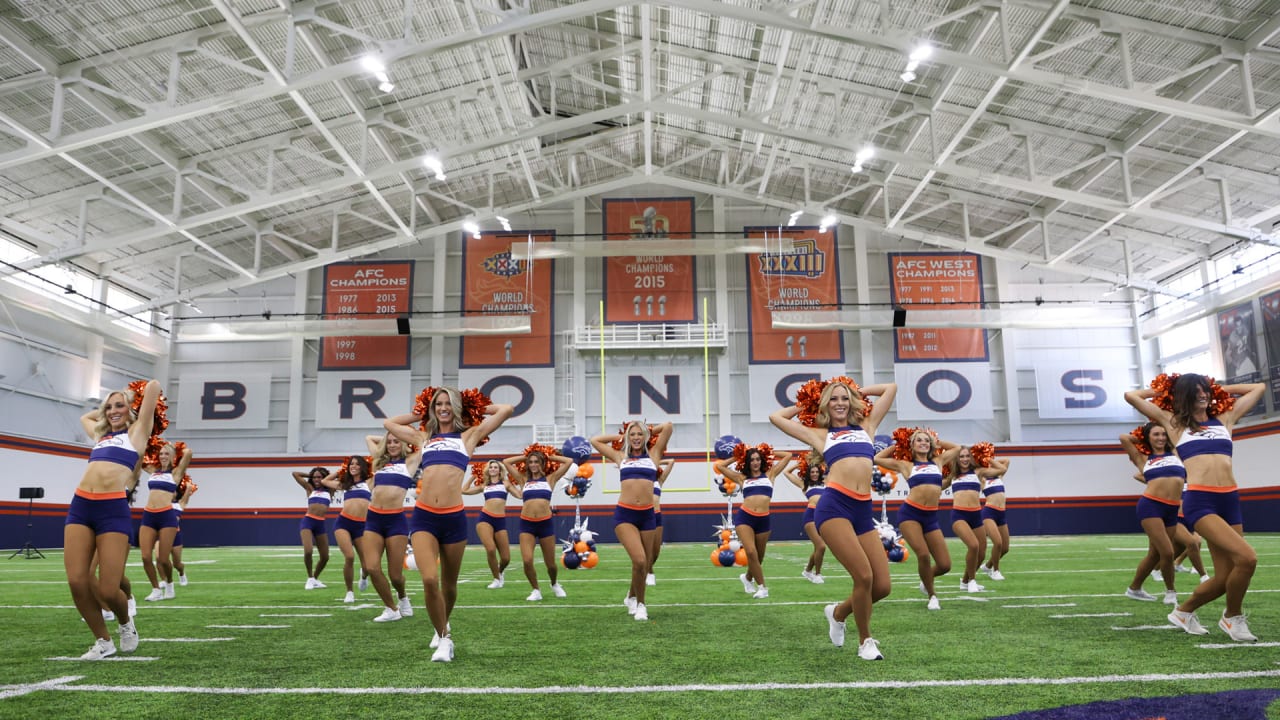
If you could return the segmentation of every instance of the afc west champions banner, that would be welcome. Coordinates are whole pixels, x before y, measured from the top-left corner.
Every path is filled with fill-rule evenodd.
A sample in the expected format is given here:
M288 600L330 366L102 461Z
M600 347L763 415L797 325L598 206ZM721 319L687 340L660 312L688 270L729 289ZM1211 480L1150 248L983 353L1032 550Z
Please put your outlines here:
M535 231L485 235L479 240L468 239L463 246L463 312L466 316L487 314L504 315L530 315L531 333L507 336L463 336L460 345L460 368L552 367L553 363L554 261L549 259L534 261L531 273L529 260L512 261L511 250L513 243L527 243L531 235L534 242L554 242L555 231Z
M696 320L694 256L684 256L639 254L604 258L605 321L609 323L692 322ZM603 200L603 228L607 240L642 241L646 239L691 239L694 231L694 198L612 198Z
M891 299L894 305L907 310L907 327L895 331L895 378L900 390L894 407L902 420L985 419L993 416L988 348L985 329L947 329L911 327L911 309L980 308L983 296L980 256L967 253L889 253L888 257L890 269Z
M1270 383L1274 406L1280 407L1280 291L1261 296L1260 301L1262 315Z
M391 319L406 315L411 311L414 260L398 261L335 263L325 266L322 300L322 314L327 319L357 318L362 319ZM410 366L409 336L379 336L375 337L322 337L319 370L408 370Z

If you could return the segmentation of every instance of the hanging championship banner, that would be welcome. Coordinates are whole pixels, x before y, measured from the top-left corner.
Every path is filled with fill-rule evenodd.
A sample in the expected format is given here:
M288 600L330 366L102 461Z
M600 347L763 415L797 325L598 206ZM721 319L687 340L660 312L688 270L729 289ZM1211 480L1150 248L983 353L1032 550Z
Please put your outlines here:
M967 253L889 253L891 289L891 300L897 308L934 310L980 308L983 298L981 260L978 255ZM989 360L985 329L951 329L908 328L895 330L895 362L979 361L984 362Z
M352 319L394 318L408 315L412 305L412 284L414 260L399 261L335 263L325 266L322 312L325 319ZM357 370L410 369L409 336L325 337L321 339L319 370Z
M1260 297L1260 302L1262 313L1269 376L1274 407L1280 408L1280 290Z
M555 242L555 231L484 234L481 240L465 239L463 251L463 315L491 314L502 315L530 314L530 334L504 336L463 336L460 345L460 368L549 367L553 366L554 261L549 259L534 261L531 273L528 260L512 261L511 248L514 243L541 242Z
M772 326L772 311L777 310L833 309L839 304L839 277L835 228L820 233L817 227L795 227L785 228L745 227L743 237L761 237L767 232L770 239L792 239L793 248L784 253L767 253L746 256L749 300L748 306L750 341L749 362L753 364L772 363L796 364L844 362L844 353L841 330L775 330Z
M604 258L605 321L609 323L683 323L696 321L696 288L694 256L646 255L640 254ZM603 199L603 228L607 241L627 241L639 245L647 238L691 239L694 231L694 198L648 198L618 199Z
M1224 376L1223 383L1227 384L1242 383L1255 383L1261 381L1261 365L1257 356L1256 329L1252 300L1222 311L1217 314L1217 323ZM1265 412L1265 402L1260 402L1250 411L1249 416L1259 415Z

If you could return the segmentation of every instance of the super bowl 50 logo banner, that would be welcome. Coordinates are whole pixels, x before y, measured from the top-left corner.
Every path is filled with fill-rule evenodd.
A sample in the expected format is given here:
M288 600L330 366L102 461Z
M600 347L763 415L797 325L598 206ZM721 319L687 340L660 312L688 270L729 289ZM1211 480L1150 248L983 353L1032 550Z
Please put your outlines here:
M663 239L692 239L694 228L694 198L603 199L603 226L606 239L610 241L630 241L641 249L637 254L605 258L604 289L606 323L639 323L692 322L696 320L695 297L696 284L694 258L687 255L662 255L643 252L643 241Z
M750 363L809 363L844 362L842 334L839 330L775 330L772 326L772 312L814 309L836 310L840 301L836 229L819 232L818 228L770 228L744 227L744 236L758 238L768 232L770 241L787 239L792 241L792 247L784 252L750 255L746 256L749 294Z
M553 365L553 323L554 305L553 284L554 260L534 260L531 270L529 261L511 259L511 245L532 242L554 242L555 231L535 231L531 233L486 234L479 240L468 239L464 242L463 265L464 315L530 315L531 333L507 336L464 336L461 342L460 367L548 367Z

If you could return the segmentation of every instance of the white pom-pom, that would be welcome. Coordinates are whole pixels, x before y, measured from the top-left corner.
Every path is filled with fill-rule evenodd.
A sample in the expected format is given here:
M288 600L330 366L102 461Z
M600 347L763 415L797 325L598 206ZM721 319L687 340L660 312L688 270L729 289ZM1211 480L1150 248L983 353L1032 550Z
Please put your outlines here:
M580 541L589 543L593 541L595 537L595 533L591 531L584 529L579 536Z
M741 543L737 540L732 540L729 544L729 549L736 553L742 547Z
M406 569L415 570L418 568L416 557L411 553L406 555L404 561L404 565Z

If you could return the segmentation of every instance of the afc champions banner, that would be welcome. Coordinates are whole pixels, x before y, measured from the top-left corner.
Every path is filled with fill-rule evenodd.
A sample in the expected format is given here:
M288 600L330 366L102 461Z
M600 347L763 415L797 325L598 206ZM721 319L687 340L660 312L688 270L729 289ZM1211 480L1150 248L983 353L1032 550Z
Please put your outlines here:
M486 234L480 240L466 239L463 251L463 311L466 316L490 314L505 315L530 315L531 333L505 336L464 336L460 343L458 388L481 388L494 402L514 405L516 412L507 424L528 425L554 422L554 261L549 259L533 261L512 260L512 244L555 242L555 231L535 231Z
M988 419L995 415L991 395L989 356L985 329L911 327L911 309L943 310L980 308L983 300L981 258L974 253L888 253L893 306L906 310L907 327L895 331L895 378L899 388L895 409L901 420Z
M1261 381L1261 364L1258 358L1253 303L1249 301L1219 312L1216 317L1224 377L1222 382L1227 384L1238 383L1253 383ZM1260 402L1250 411L1249 416L1262 414L1265 410L1265 403Z
M688 255L640 254L604 258L605 323L687 323L696 321L696 286L694 256ZM611 198L603 200L603 230L608 241L627 241L639 246L646 239L692 239L694 231L694 198Z
M1280 290L1263 296L1259 300L1262 312L1269 378L1273 402L1273 406L1280 407Z
M408 315L412 309L414 260L336 263L325 266L322 300L322 312L325 319L393 319ZM410 338L405 335L368 337L326 337L322 339L318 370L408 370L410 366Z
M753 422L766 422L770 413L793 402L796 389L808 379L845 374L843 336L840 330L775 330L772 325L773 310L837 309L840 299L837 231L832 227L821 233L817 227L744 227L744 238L762 238L767 233L769 243L789 239L793 246L785 252L770 252L746 256L748 302L750 407Z

